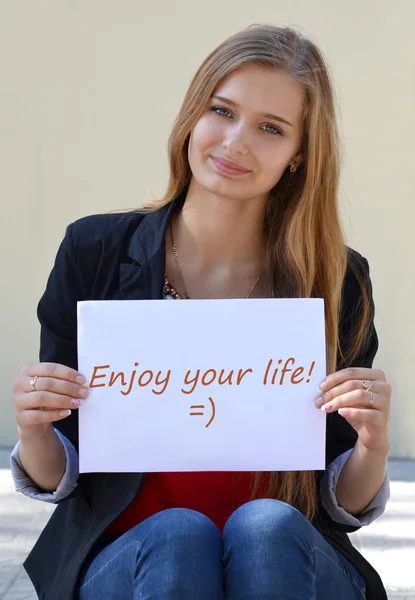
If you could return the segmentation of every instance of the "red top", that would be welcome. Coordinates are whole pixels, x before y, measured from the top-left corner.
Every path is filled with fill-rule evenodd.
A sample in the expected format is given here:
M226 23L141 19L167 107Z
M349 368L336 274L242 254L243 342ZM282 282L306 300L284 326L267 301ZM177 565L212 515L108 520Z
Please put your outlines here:
M251 493L253 478L250 472L177 472L172 473L150 473L146 475L139 494L127 508L109 527L105 533L111 535L118 536L157 512L170 508L178 507L192 509L203 513L213 521L221 531L227 520L234 510L251 499ZM256 497L262 497L267 480L265 477L265 485L261 484Z
M251 499L251 491L254 480L250 472L175 472L173 473L150 473L146 475L139 493L127 508L106 530L106 534L113 536L118 536L124 533L137 524L156 513L169 508L187 508L203 513L213 521L221 531L227 520L234 510ZM167 279L166 277L163 294L165 299L182 299ZM259 488L256 497L264 496L268 478L264 476L264 480Z

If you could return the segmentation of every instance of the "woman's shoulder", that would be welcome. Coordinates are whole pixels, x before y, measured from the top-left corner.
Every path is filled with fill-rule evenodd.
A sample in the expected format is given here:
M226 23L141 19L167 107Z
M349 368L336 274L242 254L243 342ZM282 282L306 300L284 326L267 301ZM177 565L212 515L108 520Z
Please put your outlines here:
M369 267L367 258L360 253L356 250L346 245L347 255L347 272L353 272L356 268L362 273L367 272Z
M68 229L68 233L72 238L73 244L77 247L86 245L89 246L99 243L105 242L110 245L113 242L118 245L126 237L130 237L136 230L145 217L145 214L135 211L127 212L103 213L89 215L76 220L69 225Z
M367 289L371 290L370 272L368 260L363 255L353 248L347 246L347 264L344 282L344 286L343 290L345 295L350 297L356 295L360 296L362 292L361 285L363 284Z

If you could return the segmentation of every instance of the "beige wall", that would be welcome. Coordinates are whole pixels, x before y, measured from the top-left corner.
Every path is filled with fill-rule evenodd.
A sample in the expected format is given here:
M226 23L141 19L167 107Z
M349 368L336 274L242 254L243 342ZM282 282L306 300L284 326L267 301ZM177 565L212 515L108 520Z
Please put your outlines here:
M412 368L415 363L414 274L414 111L415 3L411 0L315 0L263 0L251 2L212 0L161 0L149 3L138 0L72 0L22 0L18 2L0 0L0 75L1 296L0 446L15 443L11 385L23 362L37 362L38 332L36 306L67 223L87 214L136 205L146 196L148 186L161 195L167 178L166 143L172 122L194 71L210 50L226 36L255 21L298 26L318 42L330 60L341 107L341 130L345 139L346 159L342 185L342 207L349 243L370 259L381 348L375 365L384 370L394 389L393 452L395 456L415 457L415 403Z

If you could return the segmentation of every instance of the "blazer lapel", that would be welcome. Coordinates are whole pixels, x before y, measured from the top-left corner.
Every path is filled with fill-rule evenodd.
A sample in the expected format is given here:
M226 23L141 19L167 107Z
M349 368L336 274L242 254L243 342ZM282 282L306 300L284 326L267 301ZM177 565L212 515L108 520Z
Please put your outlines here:
M122 300L129 300L160 299L163 297L164 272L165 264L165 256L161 253L156 259L144 266L130 263L121 263L119 275L120 293Z
M184 201L185 191L180 196L164 207L154 212L145 215L132 237L128 246L127 254L131 262L125 262L120 264L119 278L121 298L126 300L147 299L163 299L163 293L165 270L165 234L171 217L176 209Z

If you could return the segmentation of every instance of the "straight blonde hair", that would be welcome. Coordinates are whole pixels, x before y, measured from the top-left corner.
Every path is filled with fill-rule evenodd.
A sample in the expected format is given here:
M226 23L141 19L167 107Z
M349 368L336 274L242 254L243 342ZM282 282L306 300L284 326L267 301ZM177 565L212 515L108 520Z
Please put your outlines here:
M264 220L264 227L267 239L264 258L265 274L275 297L325 298L325 312L327 374L336 371L338 352L344 367L357 355L361 348L370 314L369 299L364 282L358 271L354 268L362 293L361 318L357 329L352 335L346 356L339 344L339 322L342 298L342 291L347 265L347 250L340 222L338 207L338 191L340 171L340 144L336 119L333 91L328 67L320 51L315 44L290 27L282 28L270 25L254 24L228 38L209 54L193 77L173 127L168 144L170 174L167 191L161 200L152 197L139 211L154 211L164 206L186 191L192 176L188 160L188 148L190 133L205 109L212 95L225 77L246 65L251 64L288 73L304 90L303 129L302 152L304 160L295 173L286 170L275 187L270 192ZM316 515L318 504L316 473L312 471L274 472L270 474L266 496L276 498L296 507L311 521ZM252 498L256 497L264 473L253 473Z

